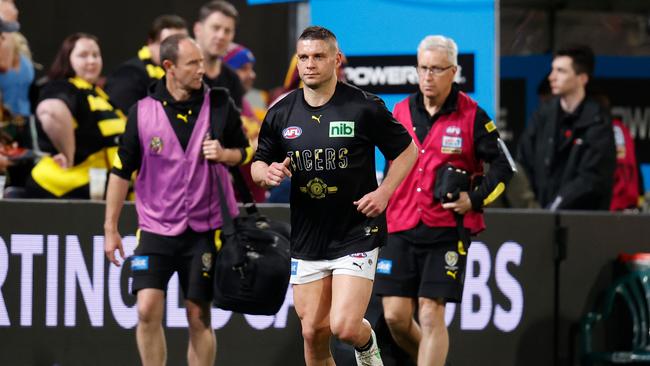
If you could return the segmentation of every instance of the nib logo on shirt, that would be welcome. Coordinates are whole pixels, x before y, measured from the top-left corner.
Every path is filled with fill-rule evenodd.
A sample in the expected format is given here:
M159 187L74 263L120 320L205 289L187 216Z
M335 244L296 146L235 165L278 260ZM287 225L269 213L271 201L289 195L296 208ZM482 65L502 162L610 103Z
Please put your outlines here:
M331 121L329 127L329 137L354 137L354 133L355 121Z

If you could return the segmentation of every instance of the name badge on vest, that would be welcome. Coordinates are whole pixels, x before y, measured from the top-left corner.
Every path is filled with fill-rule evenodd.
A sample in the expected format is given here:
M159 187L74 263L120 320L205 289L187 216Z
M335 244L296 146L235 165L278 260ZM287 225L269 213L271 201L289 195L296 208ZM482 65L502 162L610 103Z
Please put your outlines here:
M161 138L159 137L153 137L150 142L149 147L152 153L156 154L160 154L162 152L163 146L163 142Z
M442 143L441 152L445 154L460 154L462 151L462 138L454 136L443 136Z

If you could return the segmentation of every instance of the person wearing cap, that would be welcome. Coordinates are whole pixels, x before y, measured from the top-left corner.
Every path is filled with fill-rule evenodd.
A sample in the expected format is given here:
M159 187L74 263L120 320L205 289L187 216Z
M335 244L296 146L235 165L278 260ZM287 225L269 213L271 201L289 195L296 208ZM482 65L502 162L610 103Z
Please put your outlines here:
M256 60L254 55L248 48L236 43L232 43L223 59L226 65L233 69L239 78L243 87L244 95L242 102L242 115L258 121L258 125L265 115L267 104L266 102L267 98L264 92L253 88L256 77L256 73L254 67ZM261 96L251 98L253 93ZM255 99L254 103L251 99Z
M256 78L256 74L254 70L254 65L256 61L255 57L251 50L240 44L232 43L228 49L227 53L222 60L235 71L239 77L245 92L249 92L253 87L254 82Z
M175 34L188 34L187 25L184 19L177 15L160 15L153 22L147 35L147 44L139 50L137 56L127 61L118 67L107 79L105 88L115 105L123 111L127 111L139 100L148 95L148 87L154 82L161 79L165 74L164 70L160 65L160 44L166 38Z
M247 48L239 44L232 43L227 54L224 56L223 61L235 71L239 77L244 89L245 94L242 100L242 112L241 114L243 127L246 134L252 147L256 148L259 133L263 117L266 111L266 106L255 108L252 104L249 99L250 94L254 92L253 86L256 76L254 69L255 58L252 52ZM239 167L247 187L251 193L255 202L264 202L266 199L266 190L253 182L250 172L251 164L248 163Z

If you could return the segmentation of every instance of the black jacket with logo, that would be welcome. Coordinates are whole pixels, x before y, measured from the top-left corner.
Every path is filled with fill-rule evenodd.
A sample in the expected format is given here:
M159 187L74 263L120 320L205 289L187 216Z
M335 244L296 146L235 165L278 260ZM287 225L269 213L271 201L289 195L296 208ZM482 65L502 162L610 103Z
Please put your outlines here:
M607 210L610 204L616 155L612 125L609 116L596 101L587 97L573 113L566 113L561 110L559 96L541 106L533 116L520 141L518 152L519 160L528 176L538 201L543 208L558 209Z

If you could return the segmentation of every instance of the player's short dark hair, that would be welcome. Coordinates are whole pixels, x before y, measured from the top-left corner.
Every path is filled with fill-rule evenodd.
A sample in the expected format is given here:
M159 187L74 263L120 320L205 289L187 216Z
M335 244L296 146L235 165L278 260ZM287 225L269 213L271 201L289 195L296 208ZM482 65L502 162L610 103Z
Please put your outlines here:
M222 0L214 0L210 2L205 4L199 9L198 22L202 22L212 14L216 12L219 12L235 20L235 23L237 23L239 15L235 7L230 3L226 1Z
M301 40L312 40L337 41L336 37L333 32L323 27L319 26L311 26L306 28L305 28L301 34L298 39Z
M168 37L163 40L160 46L160 57L161 65L164 60L168 60L175 64L177 63L179 50L179 45L181 41L187 39L191 39L188 35L184 34L175 34Z
M560 49L554 53L554 58L556 57L565 56L571 58L574 71L578 74L586 74L591 80L595 65L595 59L593 51L589 46L583 45L573 45Z
M151 42L156 42L160 40L160 36L163 29L187 29L187 24L185 20L181 17L177 15L171 14L166 14L156 17L152 23L148 33L148 40Z

